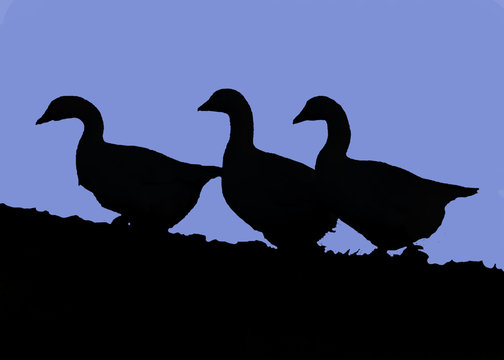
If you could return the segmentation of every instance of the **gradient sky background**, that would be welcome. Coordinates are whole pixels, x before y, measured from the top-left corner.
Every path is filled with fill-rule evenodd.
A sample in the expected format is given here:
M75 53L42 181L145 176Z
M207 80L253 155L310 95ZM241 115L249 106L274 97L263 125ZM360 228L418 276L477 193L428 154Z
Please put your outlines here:
M230 133L226 115L195 111L218 88L231 87L245 94L255 114L255 145L260 148L313 166L327 135L322 121L292 126L292 120L310 96L325 95L337 100L347 112L352 130L349 157L385 161L432 180L481 188L478 195L450 203L441 229L428 239L420 241L434 262L481 260L488 266L504 266L504 0L397 0L183 1L106 1L0 0L0 201L12 206L43 209L61 216L75 215L94 221L111 221L117 214L101 208L91 193L76 184L75 152L83 125L75 119L35 127L35 123L52 99L61 95L80 95L97 105L105 121L105 141L148 147L185 162L219 165ZM199 204L172 232L197 233L228 242L264 239L230 211L221 195L220 180L215 179L204 188ZM330 250L370 252L374 246L340 221L336 233L327 235L322 241Z

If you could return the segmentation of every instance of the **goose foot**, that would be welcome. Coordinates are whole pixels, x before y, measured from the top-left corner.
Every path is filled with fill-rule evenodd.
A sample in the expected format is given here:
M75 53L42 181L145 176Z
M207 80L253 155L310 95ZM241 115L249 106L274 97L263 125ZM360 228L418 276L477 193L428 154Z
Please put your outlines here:
M300 259L307 259L318 258L325 255L325 246L315 244L315 246L295 247L279 247L278 250L279 253L286 257Z
M133 232L138 234L154 236L160 235L164 235L168 232L168 228L165 224L161 224L153 221L141 219L136 219L130 223L130 227Z
M369 255L377 258L381 258L390 257L387 252L387 250L383 248L378 247L374 249Z
M129 221L127 217L123 215L121 215L117 217L111 222L111 225L124 229L127 229L129 224Z
M409 244L406 248L401 255L401 257L407 258L415 261L416 262L427 262L428 256L425 252L421 251L423 248L422 246L413 244Z
M409 250L408 249L411 251L418 251L423 250L423 247L421 245L411 244L410 245L409 244L405 250Z

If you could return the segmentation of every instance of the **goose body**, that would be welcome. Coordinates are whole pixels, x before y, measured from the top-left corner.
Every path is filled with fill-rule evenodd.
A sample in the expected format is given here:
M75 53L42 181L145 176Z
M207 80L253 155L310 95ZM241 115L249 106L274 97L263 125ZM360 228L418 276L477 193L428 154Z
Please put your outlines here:
M59 120L67 118L79 118L84 124L84 131L77 148L76 157L76 165L79 184L94 194L97 200L103 207L118 213L133 226L159 231L171 228L185 217L196 204L203 186L211 179L220 175L221 169L217 167L197 165L181 162L149 149L140 147L111 144L103 141L103 122L99 112L94 105L82 98L73 96L64 96L53 100L44 114L36 123L40 124L53 120Z
M417 240L431 236L440 226L445 214L445 206L454 199L474 195L478 189L442 183L420 177L406 170L382 162L355 160L347 157L346 152L350 142L350 129L346 115L340 105L330 98L319 96L309 100L299 115L294 120L294 124L307 120L326 120L328 128L328 137L326 143L318 155L315 168L319 181L328 199L338 211L340 219L360 233L374 245L383 250L393 250L412 245Z
M198 110L223 112L229 115L231 126L231 134L223 156L222 192L226 202L237 215L254 229L261 232L268 241L282 250L307 250L317 248L316 242L336 225L336 216L325 205L320 196L314 170L305 165L284 157L257 149L253 143L253 123L252 112L246 100L239 92L229 89L223 89L215 92Z

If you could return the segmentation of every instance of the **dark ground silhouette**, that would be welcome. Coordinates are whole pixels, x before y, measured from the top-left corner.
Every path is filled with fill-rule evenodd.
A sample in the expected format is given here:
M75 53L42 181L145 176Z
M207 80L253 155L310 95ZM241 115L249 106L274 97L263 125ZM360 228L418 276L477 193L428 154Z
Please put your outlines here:
M85 221L77 217L62 218L32 209L21 209L0 205L2 240L0 244L0 324L10 335L1 339L4 344L11 338L21 338L24 344L17 352L34 351L40 355L73 354L142 355L159 354L176 358L207 358L212 355L236 359L461 359L503 359L504 272L496 268L487 268L480 262L447 263L441 266L427 263L425 254L414 251L395 257L328 253L305 258L286 256L258 241L234 244L206 240L202 235L183 236L178 234L146 235L113 225Z
M325 197L330 200L340 219L360 233L374 245L384 252L412 245L417 240L431 236L440 226L445 214L445 205L459 197L466 197L476 194L478 189L442 183L420 177L404 169L381 162L356 160L347 157L346 153L350 143L351 133L347 117L343 109L336 101L324 96L318 96L310 99L293 121L294 124L309 120L323 120L327 123L328 135L327 140L317 157L315 168L320 186L324 189Z
M203 186L210 180L221 175L221 168L214 166L205 166L178 161L150 149L134 146L117 145L106 142L103 137L104 125L100 112L92 103L78 96L62 96L53 100L36 125L71 118L78 118L85 126L76 151L76 165L79 184L94 194L99 203L106 208L122 215L115 222L125 224L129 223L133 226L144 230L165 232L183 219L197 203Z

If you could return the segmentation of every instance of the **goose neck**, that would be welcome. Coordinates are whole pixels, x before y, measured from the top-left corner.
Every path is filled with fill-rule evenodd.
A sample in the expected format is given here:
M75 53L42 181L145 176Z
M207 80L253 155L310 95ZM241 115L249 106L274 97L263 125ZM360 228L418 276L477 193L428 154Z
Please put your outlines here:
M103 141L103 137L104 127L102 118L99 112L91 111L87 113L80 116L79 118L84 125L84 130L83 134L82 139L90 140Z
M350 143L351 134L349 125L348 121L346 118L342 119L330 118L326 120L327 124L328 137L325 145L324 146L324 151L329 152L334 156L345 156Z
M253 118L251 109L247 106L248 107L233 112L229 114L230 122L230 136L229 143L234 145L247 146L253 146L253 135L254 131L253 124Z

